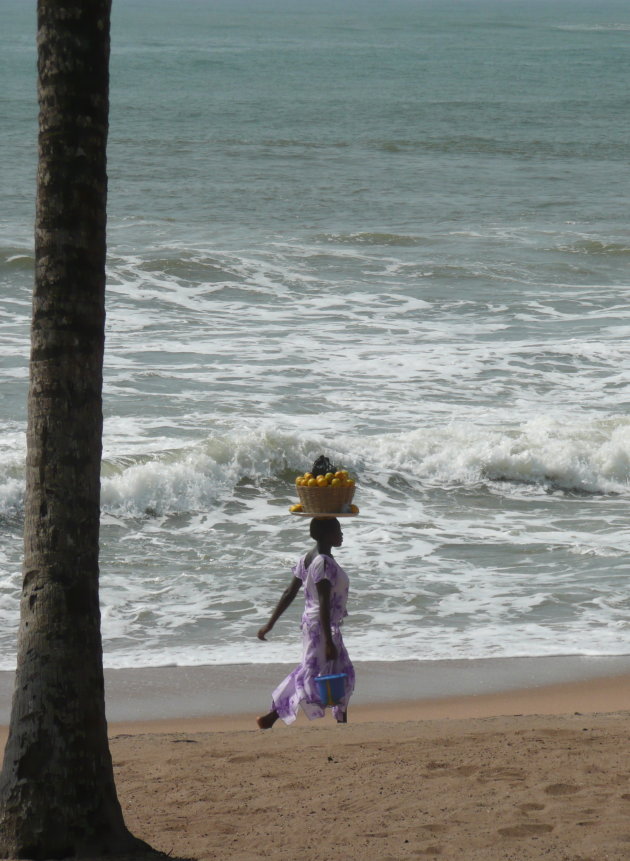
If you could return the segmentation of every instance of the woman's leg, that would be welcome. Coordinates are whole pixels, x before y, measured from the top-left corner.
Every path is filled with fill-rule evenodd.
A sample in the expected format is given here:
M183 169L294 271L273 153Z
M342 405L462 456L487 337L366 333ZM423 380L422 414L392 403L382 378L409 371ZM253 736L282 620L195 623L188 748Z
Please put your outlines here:
M265 715L259 716L256 720L257 724L260 729L267 729L271 728L279 717L278 712L274 709Z
M344 643L341 632L338 628L336 634L334 641L338 651L338 656L335 665L334 672L346 674L345 685L345 694L337 706L333 707L333 714L338 724L344 724L348 723L348 706L349 700L353 692L355 683L355 671Z

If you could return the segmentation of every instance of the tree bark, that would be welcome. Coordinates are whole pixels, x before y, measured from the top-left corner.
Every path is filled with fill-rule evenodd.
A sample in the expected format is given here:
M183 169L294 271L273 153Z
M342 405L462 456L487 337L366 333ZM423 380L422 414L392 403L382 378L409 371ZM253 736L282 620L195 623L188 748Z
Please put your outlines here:
M33 305L28 413L23 582L16 680L9 735L0 782L0 856L37 859L124 853L144 846L126 830L116 793L105 715L98 581L99 567L100 469L102 441L102 374L104 342L109 46L110 0L38 0L38 91L40 104L36 228L36 267Z

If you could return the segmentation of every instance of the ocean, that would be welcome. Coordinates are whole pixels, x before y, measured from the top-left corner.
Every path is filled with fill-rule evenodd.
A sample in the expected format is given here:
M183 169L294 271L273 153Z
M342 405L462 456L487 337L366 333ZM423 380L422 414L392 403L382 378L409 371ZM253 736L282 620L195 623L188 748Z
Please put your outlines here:
M307 521L289 515L295 479L322 452L356 476L360 517L343 522L344 545L336 555L352 579L345 642L356 661L629 654L630 446L629 5L615 0L343 0L114 0L112 30L104 456L102 475L101 599L105 665L110 668L289 662L299 657L299 598L264 644L255 639L291 574L291 565L309 546ZM0 670L14 667L21 578L25 439L37 130L35 2L4 0L1 35L0 211Z

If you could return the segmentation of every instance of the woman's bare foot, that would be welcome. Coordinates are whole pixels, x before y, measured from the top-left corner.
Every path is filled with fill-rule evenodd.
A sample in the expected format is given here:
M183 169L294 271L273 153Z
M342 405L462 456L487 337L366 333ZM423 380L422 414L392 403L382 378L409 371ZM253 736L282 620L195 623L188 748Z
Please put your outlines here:
M265 715L259 716L256 720L257 724L260 729L267 729L271 728L279 717L277 711L273 710Z

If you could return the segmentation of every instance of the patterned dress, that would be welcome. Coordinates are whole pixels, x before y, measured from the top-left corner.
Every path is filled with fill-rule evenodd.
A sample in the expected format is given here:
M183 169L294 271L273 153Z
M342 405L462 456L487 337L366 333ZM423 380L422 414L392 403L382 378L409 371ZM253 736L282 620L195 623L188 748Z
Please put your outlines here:
M293 575L303 581L305 596L305 606L302 618L303 652L301 664L286 677L272 694L272 707L287 725L295 721L300 705L309 719L324 717L325 710L318 701L318 691L314 680L317 675L347 673L345 696L339 704L333 707L333 715L338 721L342 718L354 688L355 672L343 642L340 625L347 614L346 606L349 589L349 578L332 556L322 554L315 557L306 569L304 555L293 569ZM333 641L337 648L338 656L335 661L327 661L325 655L325 638L322 630L317 582L324 579L329 580L331 585L330 598L330 616Z

